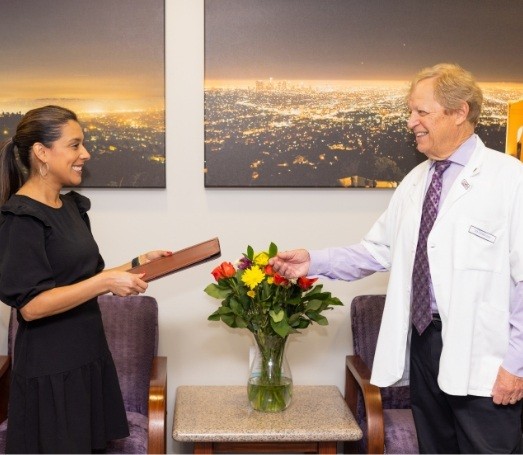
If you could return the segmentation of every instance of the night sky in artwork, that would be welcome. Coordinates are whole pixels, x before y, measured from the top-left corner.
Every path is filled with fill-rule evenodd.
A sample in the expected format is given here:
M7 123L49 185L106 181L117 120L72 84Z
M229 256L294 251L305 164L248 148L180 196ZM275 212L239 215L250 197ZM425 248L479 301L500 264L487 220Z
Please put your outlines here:
M315 79L334 80L366 79L397 80L408 79L421 68L441 62L457 63L469 70L481 81L521 82L523 78L523 1L517 0L321 0L205 0L206 40L206 79L251 79L272 77L276 79Z
M13 99L37 97L60 98L90 97L94 99L163 99L164 83L163 9L157 0L0 0L0 83L2 88L0 103L9 105Z

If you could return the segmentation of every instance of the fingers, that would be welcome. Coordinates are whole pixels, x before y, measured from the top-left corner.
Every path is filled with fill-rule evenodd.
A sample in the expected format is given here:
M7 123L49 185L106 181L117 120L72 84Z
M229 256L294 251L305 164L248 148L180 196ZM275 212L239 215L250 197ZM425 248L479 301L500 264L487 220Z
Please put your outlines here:
M144 257L144 261L141 263L147 263L158 258L163 257L171 256L174 252L167 250L154 250L149 252L142 255Z
M499 405L511 405L515 404L523 398L523 378L513 375L503 368L500 367L492 392L493 402Z
M133 281L131 285L131 291L134 293L131 295L136 295L145 292L148 287L148 283L143 280L145 273L141 273L143 274L133 275Z
M137 295L142 293L146 291L148 287L148 283L143 280L145 273L140 274L136 274L125 272L119 272L114 278L111 291L115 294L121 296L126 296Z
M288 262L288 255L286 251L282 253L278 253L278 255L270 259L268 263L272 265L274 271L279 274L287 277L287 274L289 271L290 266Z
M309 268L310 258L308 251L304 249L299 249L287 251L279 252L275 257L271 258L269 262L272 266L275 272L289 279L298 278L307 274Z
M297 278L302 275L298 272L297 266L287 262L278 259L273 263L273 268L275 272L288 279Z

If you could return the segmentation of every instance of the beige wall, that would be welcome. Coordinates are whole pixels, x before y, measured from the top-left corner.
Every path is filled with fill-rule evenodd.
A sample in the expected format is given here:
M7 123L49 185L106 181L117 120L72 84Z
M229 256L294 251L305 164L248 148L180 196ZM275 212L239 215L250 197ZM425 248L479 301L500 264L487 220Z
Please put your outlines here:
M94 233L108 266L117 265L144 251L159 248L176 250L215 236L220 237L223 260L236 260L250 243L256 250L265 248L272 240L284 250L299 247L318 248L348 244L358 241L387 205L393 190L323 189L205 189L203 175L204 141L203 118L204 37L203 0L166 0L167 186L166 190L81 190L92 200L91 219ZM212 279L210 270L221 261L217 260L152 283L146 293L158 299L160 319L160 354L168 357L169 415L168 452L180 453L188 448L172 441L173 405L177 386L189 384L246 384L248 353L251 340L248 331L228 329L223 323L211 323L206 320L218 303L202 291ZM363 293L380 293L385 291L387 274L379 274L354 283L323 281L326 287L347 304L327 314L330 324L326 327L313 326L300 334L291 336L288 356L295 384L335 384L343 391L345 355L351 352L349 306L352 296ZM6 352L5 342L7 307L2 306L0 330L1 352Z

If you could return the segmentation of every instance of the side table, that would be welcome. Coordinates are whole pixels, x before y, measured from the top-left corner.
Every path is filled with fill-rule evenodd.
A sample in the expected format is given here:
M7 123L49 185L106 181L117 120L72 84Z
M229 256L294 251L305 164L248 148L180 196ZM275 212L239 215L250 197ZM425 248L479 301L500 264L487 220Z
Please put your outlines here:
M294 386L292 402L285 411L274 413L263 413L252 409L247 398L247 386L181 386L177 388L174 415L173 438L178 441L194 443L194 453L202 454L221 453L337 453L337 441L355 441L361 439L362 433L340 392L336 386Z

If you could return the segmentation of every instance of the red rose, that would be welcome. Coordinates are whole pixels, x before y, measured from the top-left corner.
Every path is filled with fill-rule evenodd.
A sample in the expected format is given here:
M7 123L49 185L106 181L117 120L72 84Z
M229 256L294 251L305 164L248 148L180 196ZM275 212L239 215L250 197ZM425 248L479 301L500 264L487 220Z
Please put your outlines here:
M274 273L274 283L277 285L282 285L280 286L286 285L290 282L287 279L280 275L276 273L275 275Z
M236 272L236 271L233 265L229 262L224 262L219 266L218 266L211 272L217 282L221 279L229 278L234 276Z
M311 288L313 284L317 281L318 278L314 278L310 279L306 277L301 277L297 279L297 283L300 288L305 291Z

